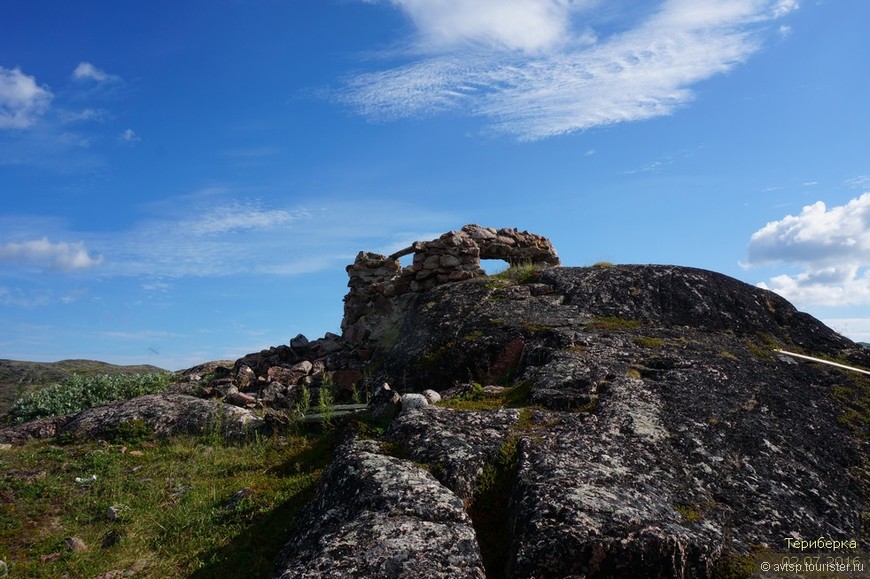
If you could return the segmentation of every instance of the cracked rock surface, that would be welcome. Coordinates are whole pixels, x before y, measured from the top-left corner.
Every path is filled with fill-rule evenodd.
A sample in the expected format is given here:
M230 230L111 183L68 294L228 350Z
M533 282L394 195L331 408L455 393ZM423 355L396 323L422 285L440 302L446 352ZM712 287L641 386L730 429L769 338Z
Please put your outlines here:
M412 303L378 375L402 391L448 390L457 382L526 387L529 396L514 409L461 411L436 406L404 413L395 420L382 439L398 458L390 459L391 468L425 468L473 513L484 473L491 473L507 440L517 441L512 468L503 472L506 494L495 501L504 509L504 544L487 543L491 523L475 521L475 534L490 577L711 577L761 550L783 551L786 537L853 539L867 551L868 432L866 419L859 419L870 383L864 376L824 365L800 362L773 351L781 348L870 368L870 354L772 293L713 272L670 266L616 266L604 268L550 268L523 284L483 278L435 287ZM393 528L391 517L382 517L346 556L335 550L331 534L306 529L336 561L355 561L372 547L370 541ZM429 479L418 487L420 500L432 493ZM353 464L360 458L342 453L335 462ZM404 495L393 493L395 509L403 509ZM482 572L477 562L457 574Z
M351 440L339 449L332 464L324 475L322 485L317 497L307 508L299 524L300 531L285 547L276 577L287 579L294 577L481 578L485 576L472 524L459 498L435 479L430 473L408 461L397 459L382 452L380 443L368 440Z

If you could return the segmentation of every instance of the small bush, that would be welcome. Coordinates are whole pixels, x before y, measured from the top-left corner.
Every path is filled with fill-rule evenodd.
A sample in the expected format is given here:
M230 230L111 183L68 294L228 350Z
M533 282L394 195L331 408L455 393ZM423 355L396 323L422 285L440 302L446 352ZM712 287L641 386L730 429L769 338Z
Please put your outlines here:
M118 375L105 375L86 377L76 374L62 382L34 392L29 393L16 400L9 412L14 422L20 423L36 419L73 413L112 402L130 399L142 395L159 393L167 388L173 375L169 373L152 373L150 374Z

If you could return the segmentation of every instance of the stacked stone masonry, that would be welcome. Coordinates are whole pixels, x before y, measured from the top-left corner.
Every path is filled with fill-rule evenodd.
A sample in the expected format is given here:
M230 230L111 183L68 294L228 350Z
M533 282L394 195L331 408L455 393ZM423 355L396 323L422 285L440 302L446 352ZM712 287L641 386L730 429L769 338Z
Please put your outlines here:
M408 247L389 256L360 251L353 264L347 266L349 291L344 300L343 337L354 345L374 337L372 332L385 321L395 321L396 314L405 304L409 295L427 290L439 285L486 275L480 264L480 259L499 259L511 265L528 264L539 266L555 266L560 264L554 246L546 237L513 228L485 228L475 224L470 224L457 231L450 231L431 241L416 241ZM399 259L413 253L413 264L403 268Z

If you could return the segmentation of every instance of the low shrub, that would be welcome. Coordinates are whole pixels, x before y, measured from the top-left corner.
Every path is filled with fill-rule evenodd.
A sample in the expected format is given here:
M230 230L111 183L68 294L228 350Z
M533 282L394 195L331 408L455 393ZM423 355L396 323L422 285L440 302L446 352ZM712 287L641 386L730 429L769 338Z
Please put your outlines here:
M29 393L17 399L8 413L14 422L20 423L36 419L73 413L108 403L132 398L143 395L162 392L170 385L172 373L151 373L149 374L117 375L103 375L88 377L76 374L61 382L40 390Z

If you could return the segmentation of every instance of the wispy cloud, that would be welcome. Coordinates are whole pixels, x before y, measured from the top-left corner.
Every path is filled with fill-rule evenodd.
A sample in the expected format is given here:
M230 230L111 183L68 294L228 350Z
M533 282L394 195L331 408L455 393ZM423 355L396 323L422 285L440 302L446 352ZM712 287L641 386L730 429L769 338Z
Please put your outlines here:
M787 263L800 266L803 271L795 275L785 274L773 277L768 283L760 284L800 304L833 306L870 304L870 200L870 193L865 193L843 205L829 208L821 201L805 207L799 215L789 215L780 220L769 223L753 234L749 242L747 266Z
M131 129L127 128L118 138L123 142L132 144L133 143L141 142L141 138Z
M538 0L463 0L452 2L425 0L390 0L415 24L416 34L407 53L410 63L350 77L340 98L369 118L378 120L427 115L453 110L485 118L492 130L524 140L540 139L603 125L647 119L671 113L694 98L691 85L729 70L751 56L761 45L757 32L760 24L781 17L798 7L794 0L664 0L636 21L613 23L613 13L598 1ZM638 3L632 14L649 8Z
M48 107L53 97L52 92L46 87L38 85L34 77L24 74L19 68L9 69L0 66L0 129L22 129L33 125Z
M232 198L229 193L233 188L215 187L212 195L194 195L176 198L175 202L153 207L162 214L140 222L130 230L106 236L96 233L86 239L106 255L100 271L104 275L116 276L205 277L240 275L291 275L318 271L348 264L360 249L374 250L396 240L404 232L441 230L456 226L457 219L443 212L386 201L321 200L314 206L271 206L260 200Z
M0 263L20 265L35 265L51 270L70 272L94 267L102 263L102 256L91 257L83 242L52 242L45 238L21 242L15 242L0 244Z
M110 74L96 67L92 64L88 62L80 62L74 70L72 74L72 78L77 81L94 81L98 83L111 82L116 82L121 80L119 76Z

